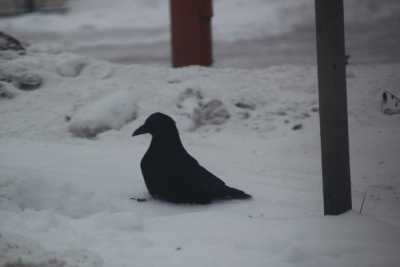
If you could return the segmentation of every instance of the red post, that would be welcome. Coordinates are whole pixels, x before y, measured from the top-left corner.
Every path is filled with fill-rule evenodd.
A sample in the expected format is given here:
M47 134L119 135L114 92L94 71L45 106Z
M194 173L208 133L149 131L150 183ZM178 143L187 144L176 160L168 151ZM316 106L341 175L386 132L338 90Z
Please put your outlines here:
M212 0L170 0L171 31L172 53L172 65L175 67L179 67L191 65L196 65L209 66L213 63L212 54L211 19L213 15L212 8Z

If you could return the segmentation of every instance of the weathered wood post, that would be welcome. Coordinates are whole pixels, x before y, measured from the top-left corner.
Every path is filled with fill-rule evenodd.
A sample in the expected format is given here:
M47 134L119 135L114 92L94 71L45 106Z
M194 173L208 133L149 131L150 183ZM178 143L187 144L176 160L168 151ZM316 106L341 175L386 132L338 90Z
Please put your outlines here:
M344 21L343 0L315 0L318 73L319 97L321 142L324 207L324 211L325 215L338 215L352 208L349 149L348 130L347 99L346 87Z
M213 61L212 56L212 46L211 23L211 19L213 14L212 9L212 0L170 0L171 35L172 51L172 66L177 67L192 65L198 65L207 66L211 65Z

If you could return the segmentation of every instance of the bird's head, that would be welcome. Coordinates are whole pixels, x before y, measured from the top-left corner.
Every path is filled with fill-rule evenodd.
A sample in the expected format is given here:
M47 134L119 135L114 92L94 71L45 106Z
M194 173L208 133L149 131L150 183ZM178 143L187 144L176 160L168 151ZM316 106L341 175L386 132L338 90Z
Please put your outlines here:
M151 136L156 136L163 132L163 133L168 132L172 130L176 131L176 124L174 120L170 117L169 116L162 113L157 112L152 114L146 119L145 123L134 131L132 135L133 137L138 135L145 134L147 133L153 135Z

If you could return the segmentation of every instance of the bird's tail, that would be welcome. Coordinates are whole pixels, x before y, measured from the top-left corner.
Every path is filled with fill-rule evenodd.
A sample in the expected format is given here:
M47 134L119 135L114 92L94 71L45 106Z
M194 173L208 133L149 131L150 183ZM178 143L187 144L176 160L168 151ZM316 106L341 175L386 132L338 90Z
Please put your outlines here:
M225 196L226 198L237 199L248 199L252 198L252 196L238 189L226 186L225 191Z

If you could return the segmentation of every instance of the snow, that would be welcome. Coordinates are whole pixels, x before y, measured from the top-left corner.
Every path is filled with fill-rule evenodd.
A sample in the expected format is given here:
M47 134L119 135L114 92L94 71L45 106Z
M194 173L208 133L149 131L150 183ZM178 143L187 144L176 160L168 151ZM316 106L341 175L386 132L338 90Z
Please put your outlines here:
M84 58L83 57L67 55L66 56L60 59L56 66L56 69L58 73L62 76L69 77L75 77L79 75L84 67L86 63Z
M112 129L118 130L127 123L135 119L137 115L137 107L135 99L129 91L121 91L112 94L111 96L107 96L94 103L89 104L79 109L73 116L69 128L70 132L77 136L84 137L94 137L99 133Z
M400 115L384 115L381 109L382 91L398 92L400 63L396 62L395 52L372 57L380 49L388 50L399 45L389 26L397 25L400 8L397 0L344 0L350 62L347 75L353 210L341 216L323 216L317 84L316 67L312 64L298 64L297 56L315 50L302 36L313 36L314 2L310 0L214 0L213 39L239 45L238 50L223 45L215 50L227 50L224 58L217 58L217 68L192 67L173 69L160 66L121 65L90 58L92 50L106 58L123 60L134 50L148 61L165 52L159 48L169 41L168 1L156 0L69 0L67 14L34 14L0 19L0 29L30 42L25 56L2 50L0 59L0 266L88 267L159 266L372 266L397 267L400 263L400 176L399 157ZM132 132L153 112L165 112L176 120L185 147L201 164L231 185L252 194L252 201L221 201L208 205L175 205L151 199L146 189L140 169L140 161L150 142L150 136L131 137ZM18 78L24 76L41 78L40 86L34 92L17 89ZM260 45L256 39L269 40L270 50L250 50ZM220 67L233 66L263 68L250 70ZM283 51L284 60L276 60L274 56ZM149 199L145 202L135 202L131 197ZM279 49L292 46L294 54ZM70 52L86 50L85 56ZM357 31L360 39L350 39ZM359 29L368 29L369 35Z
M13 99L1 99L0 109L0 264L24 262L44 266L320 266L399 266L398 248L400 244L400 186L398 160L400 149L398 142L400 117L384 115L380 109L382 89L399 87L398 64L352 65L348 71L349 112L353 200L353 210L339 217L323 217L316 73L316 67L285 65L256 70L220 69L193 67L174 69L136 65L124 66L52 50L29 50L26 55L0 61L0 68L5 72L15 70L38 73L45 82L35 91L19 91ZM174 205L150 199L142 204L129 197L149 197L140 172L139 163L149 144L149 136L131 138L131 134L151 112L162 111L174 117L186 147L201 163L229 184L252 194L254 200L217 202L210 205ZM201 123L193 127L197 120L195 113L211 101L218 101L229 115L228 119L212 123ZM56 67L63 63L74 70L76 61L85 63L77 75L65 75ZM71 134L72 129L85 130L101 129L95 137L85 134ZM365 203L360 215L361 202L365 195ZM301 125L300 129L292 130L295 125Z

